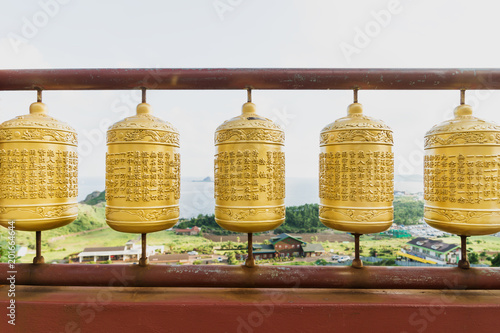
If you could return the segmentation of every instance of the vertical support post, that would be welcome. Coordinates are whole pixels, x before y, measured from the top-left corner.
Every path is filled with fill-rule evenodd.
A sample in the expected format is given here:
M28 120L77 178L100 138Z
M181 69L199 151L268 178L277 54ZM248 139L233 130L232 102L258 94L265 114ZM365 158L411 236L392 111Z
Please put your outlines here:
M363 266L363 264L360 258L360 234L355 233L354 235L353 233L355 240L355 257L352 262L352 267L355 268L362 268Z
M44 264L44 258L41 254L41 231L36 231L36 255L33 259L33 264Z
M245 264L245 266L250 268L255 267L255 262L253 254L253 235L252 233L248 233L248 255Z
M142 88L142 103L146 103L146 88Z
M353 103L358 103L358 90L359 90L358 88L354 88L353 93Z
M142 255L139 261L139 265L142 266L146 266L150 263L149 262L147 255L147 242L146 238L147 234L146 233L142 233Z
M250 102L248 103L252 102L252 93L251 95L252 90L251 88L247 88L247 102Z
M463 105L465 104L465 91L466 91L465 89L461 89L460 92L460 104Z
M461 258L459 262L458 263L458 267L462 268L463 269L469 269L470 267L470 262L468 261L467 254L467 236L465 236L461 235Z
M38 103L42 102L42 91L41 89L37 89L37 102L40 102Z

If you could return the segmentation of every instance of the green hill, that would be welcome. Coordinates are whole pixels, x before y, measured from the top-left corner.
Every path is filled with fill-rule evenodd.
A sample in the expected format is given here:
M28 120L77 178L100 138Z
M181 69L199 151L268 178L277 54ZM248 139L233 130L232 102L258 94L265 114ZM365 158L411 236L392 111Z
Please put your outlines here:
M105 219L105 211L104 204L100 203L101 204L94 205L78 204L78 215L75 221L65 226L58 228L42 232L42 240L45 244L51 238L64 235L76 233L84 231L97 229L106 226ZM16 234L16 245L27 246L34 249L35 239L35 232L19 231ZM6 228L0 228L0 239L7 239L8 231Z
M81 202L82 203L89 205L95 205L101 202L105 202L106 201L105 196L105 191L99 192L100 191L95 191L88 195L87 195L86 199Z
M105 219L105 209L104 204L101 203L96 205L78 204L78 215L77 219L73 222L63 227L52 230L55 232L59 230L61 235L96 229L101 227L106 226Z

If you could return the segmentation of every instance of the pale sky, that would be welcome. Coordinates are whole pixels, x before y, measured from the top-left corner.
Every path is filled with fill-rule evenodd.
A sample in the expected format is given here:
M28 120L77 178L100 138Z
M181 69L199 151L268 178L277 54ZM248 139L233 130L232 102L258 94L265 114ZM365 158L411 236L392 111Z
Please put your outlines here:
M367 68L500 68L500 57L498 11L500 4L495 1L292 1L240 0L174 1L103 1L63 0L19 1L0 0L0 69L57 68L121 68L125 67L190 68L244 67ZM286 135L286 176L318 178L319 133L323 127L346 114L346 108L352 101L352 91L295 91L253 90L253 100L261 115L274 119L285 127ZM155 115L171 122L181 133L181 175L187 177L213 176L213 133L220 123L239 114L246 99L246 91L162 91L148 91L148 101L153 107ZM359 91L359 98L367 115L384 120L395 132L395 174L422 174L423 136L433 125L450 117L459 100L459 91ZM43 100L48 106L51 115L72 125L79 133L80 150L80 177L105 177L106 126L134 113L140 95L138 91L45 91ZM475 116L500 123L500 91L468 91L466 101L474 107ZM0 122L28 112L29 105L36 100L36 92L0 92Z

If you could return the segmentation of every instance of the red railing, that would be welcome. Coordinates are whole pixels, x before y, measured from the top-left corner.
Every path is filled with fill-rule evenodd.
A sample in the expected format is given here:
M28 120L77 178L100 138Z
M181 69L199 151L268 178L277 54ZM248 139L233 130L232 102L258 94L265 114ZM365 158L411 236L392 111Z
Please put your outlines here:
M500 69L271 69L51 69L29 70L0 70L0 90L109 90L132 89L331 89L429 90L442 89L455 90L478 89L500 89ZM188 266L184 267L123 265L46 265L16 264L16 283L23 285L80 286L107 286L111 278L121 272L135 276L130 286L252 287L265 288L287 288L288 282L298 277L301 282L296 286L303 288L378 288L409 289L500 289L500 270L495 268L473 268L466 270L455 268L422 268L366 267L359 269L348 267L283 267L263 266L254 268L215 266ZM0 264L0 283L7 283L8 271L7 264Z
M377 289L406 289L477 290L500 290L500 268L473 268L466 270L456 267L379 267L375 266L358 269L347 266L322 267L318 266L271 266L259 265L255 267L212 265L151 265L144 267L137 265L115 264L107 265L85 264L53 264L49 265L17 264L16 269L16 285L69 286L125 286L117 277L128 277L126 287L185 287L208 288L334 288ZM3 266L0 272L0 282L5 281L8 276Z

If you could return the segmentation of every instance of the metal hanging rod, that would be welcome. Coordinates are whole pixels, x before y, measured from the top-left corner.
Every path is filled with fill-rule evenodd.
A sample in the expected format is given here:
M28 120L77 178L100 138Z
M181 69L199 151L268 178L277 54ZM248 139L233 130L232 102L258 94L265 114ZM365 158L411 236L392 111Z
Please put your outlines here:
M0 70L0 90L78 90L185 89L201 90L210 89L246 89L250 86L254 89L301 89L320 90L333 89L342 90L346 89L375 90L452 90L500 89L500 68L488 69L380 69L373 68L361 69L340 69L322 68L312 69L290 68L251 68L219 69L215 68L185 69L148 68L128 69L44 69L22 70Z

